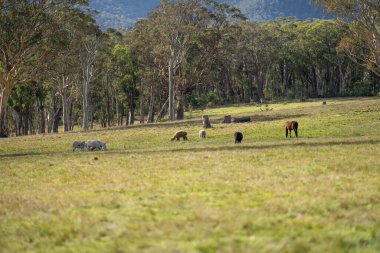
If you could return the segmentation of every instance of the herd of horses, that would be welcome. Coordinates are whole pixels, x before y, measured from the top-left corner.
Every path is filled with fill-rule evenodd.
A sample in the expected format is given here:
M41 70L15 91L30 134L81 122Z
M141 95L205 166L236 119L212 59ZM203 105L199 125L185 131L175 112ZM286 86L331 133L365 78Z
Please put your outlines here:
M92 140L87 142L81 141L74 141L72 145L73 151L77 149L81 149L82 150L86 148L90 151L99 150L106 150L106 145L104 142L97 140ZM298 137L298 122L296 121L287 121L285 124L285 128L286 138L291 135L292 131L294 131L296 137ZM186 131L177 131L170 140L172 141L175 140L179 141L182 137L183 140L188 140ZM235 132L234 135L235 144L240 143L242 142L243 138L243 134L240 132ZM200 130L199 133L199 137L202 138L206 138L206 131L204 130Z
M285 133L287 139L288 135L291 138L292 131L294 131L296 137L298 138L298 122L296 121L287 121L285 124ZM185 140L188 140L186 131L177 131L170 140L172 141L175 140L179 141L182 137L184 141ZM240 132L235 132L234 135L235 144L237 143L241 143L243 139L243 134ZM199 137L202 138L206 138L206 134L205 130L200 130L199 133Z

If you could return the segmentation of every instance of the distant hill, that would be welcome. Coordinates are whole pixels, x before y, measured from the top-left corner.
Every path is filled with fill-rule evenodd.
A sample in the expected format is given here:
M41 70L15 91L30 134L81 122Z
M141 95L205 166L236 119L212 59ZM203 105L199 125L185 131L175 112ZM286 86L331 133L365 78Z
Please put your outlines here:
M315 18L321 18L325 16L322 10L314 7L311 0L219 0L219 2L225 2L238 8L251 19L258 20L269 20L281 16L294 16L300 19ZM149 12L153 10L159 4L160 0L90 0L90 7L98 11L96 18L102 28L115 27L128 27L132 25L140 18L145 18Z
M318 18L322 18L325 16L321 8L317 8L313 5L312 0L226 0L220 2L226 2L240 9L245 15L251 19L256 20L267 20L274 19L281 16L293 16L299 19Z
M153 10L158 4L161 0L90 0L90 7L98 11L99 12L95 17L100 26L104 29L109 27L120 28L120 27L124 28L128 27L132 25L140 18L145 18L149 12Z

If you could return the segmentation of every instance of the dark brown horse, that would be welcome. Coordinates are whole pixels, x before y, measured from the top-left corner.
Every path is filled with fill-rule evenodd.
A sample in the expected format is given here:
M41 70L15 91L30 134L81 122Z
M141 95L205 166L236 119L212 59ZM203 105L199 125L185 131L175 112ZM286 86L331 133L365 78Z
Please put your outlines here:
M294 130L296 136L298 139L298 122L296 121L287 121L285 124L286 133L286 137L288 137L288 132L290 132L290 139L291 137L291 131Z

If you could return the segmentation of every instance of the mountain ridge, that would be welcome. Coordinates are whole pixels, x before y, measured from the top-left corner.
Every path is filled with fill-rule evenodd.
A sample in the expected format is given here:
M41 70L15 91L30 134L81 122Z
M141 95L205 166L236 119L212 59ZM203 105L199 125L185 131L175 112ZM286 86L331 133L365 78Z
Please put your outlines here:
M250 19L255 20L270 20L282 16L293 16L299 19L318 18L324 18L326 16L321 8L317 8L313 5L311 0L218 0L218 2L229 4L238 8ZM146 18L149 12L153 11L160 2L160 0L90 0L89 7L99 12L95 16L95 18L102 29L105 29L110 27L117 28L126 28L132 26L139 18Z

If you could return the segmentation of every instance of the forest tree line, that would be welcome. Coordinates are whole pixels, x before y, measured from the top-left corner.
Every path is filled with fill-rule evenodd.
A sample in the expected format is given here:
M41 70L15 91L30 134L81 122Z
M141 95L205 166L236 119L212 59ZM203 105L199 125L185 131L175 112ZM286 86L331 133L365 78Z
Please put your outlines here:
M210 0L171 1L163 0L147 18L140 20L127 31L112 29L100 31L85 0L0 0L0 136L57 132L60 127L65 131L71 131L76 127L87 130L96 125L103 127L131 124L143 118L149 124L163 119L176 120L184 119L184 111L211 106L244 103L266 103L271 101L328 97L377 95L380 90L380 67L379 6L373 1L364 0L355 2L359 8L354 9L348 4L325 0L318 3L341 17L330 20L297 20L293 18L279 18L273 21L257 22L249 20L236 8Z

